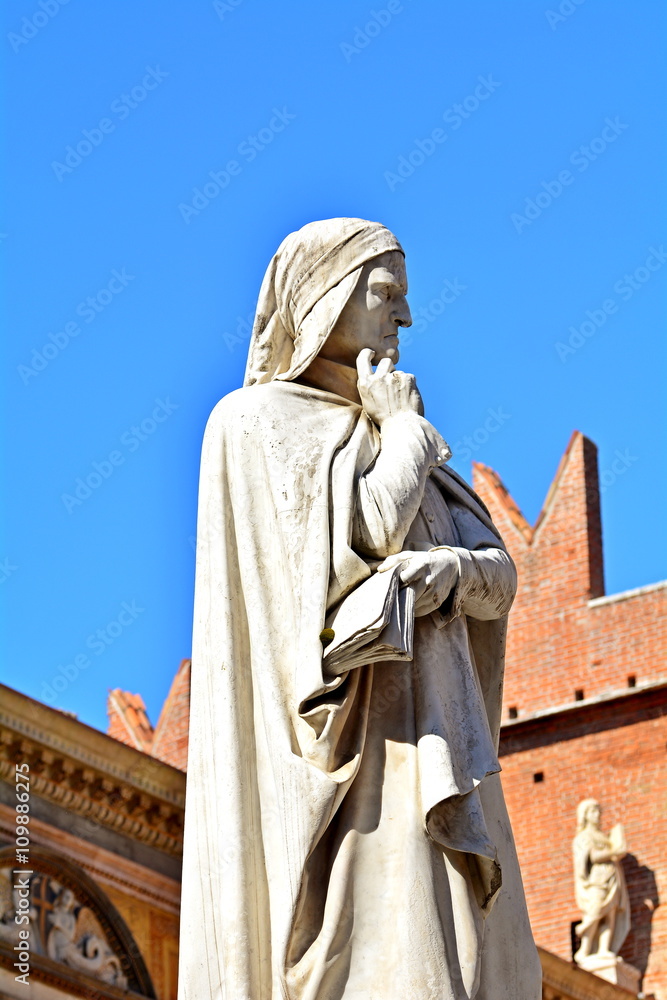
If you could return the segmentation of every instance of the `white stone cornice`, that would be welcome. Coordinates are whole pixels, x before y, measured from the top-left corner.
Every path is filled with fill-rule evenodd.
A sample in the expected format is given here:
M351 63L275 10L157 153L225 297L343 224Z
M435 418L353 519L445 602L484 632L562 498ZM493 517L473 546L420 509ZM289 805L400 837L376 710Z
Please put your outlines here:
M185 775L176 769L6 687L0 685L3 702L0 712L0 777L13 784L15 766L26 761L30 769L30 792L96 824L175 856L181 856L185 785Z
M152 795L184 807L185 775L177 769L119 741L71 717L10 688L0 683L0 724L18 734L23 734L42 745L98 771L141 789Z

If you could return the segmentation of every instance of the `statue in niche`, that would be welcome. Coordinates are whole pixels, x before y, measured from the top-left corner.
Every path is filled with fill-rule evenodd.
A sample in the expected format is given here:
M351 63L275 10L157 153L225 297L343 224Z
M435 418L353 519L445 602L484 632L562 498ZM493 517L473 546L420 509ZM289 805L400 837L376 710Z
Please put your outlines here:
M410 326L404 251L394 235L377 223L345 218L312 223L284 239L262 281L243 387L217 404L207 424L201 463L179 985L182 1000L539 1000L542 978L499 778L497 753L507 615L516 589L515 568L485 506L447 463L451 450L426 417L414 377L397 369L400 327ZM442 361L442 386L457 377Z
M91 909L78 905L74 894L70 889L52 881L50 886L56 893L52 911L48 914L49 928L46 950L50 958L122 989L127 989L127 980L122 971L121 964L104 940L103 932Z
M623 827L618 823L606 836L600 829L601 807L595 799L584 799L577 808L577 833L573 842L576 902L584 917L575 929L581 943L574 957L576 963L583 966L595 964L598 959L616 958L630 927L629 899L622 867L620 862L627 852Z

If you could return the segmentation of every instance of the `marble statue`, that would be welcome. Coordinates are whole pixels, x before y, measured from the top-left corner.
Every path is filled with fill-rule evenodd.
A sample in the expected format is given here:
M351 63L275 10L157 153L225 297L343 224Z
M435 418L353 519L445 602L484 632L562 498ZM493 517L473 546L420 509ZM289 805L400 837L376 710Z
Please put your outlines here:
M582 913L582 919L575 929L581 943L573 959L581 966L590 970L596 969L602 959L616 958L629 930L630 922L629 898L620 861L626 854L625 835L621 825L617 824L607 837L600 829L601 806L593 798L580 801L577 811L577 832L573 844L576 902Z
M188 1000L539 1000L541 976L499 777L498 744L506 621L516 588L515 568L486 509L465 481L448 467L449 447L426 417L414 376L397 369L400 327L410 326L404 251L391 231L358 218L314 222L285 238L269 265L261 287L243 386L217 404L205 430L200 482L179 996ZM443 361L443 384L456 376Z

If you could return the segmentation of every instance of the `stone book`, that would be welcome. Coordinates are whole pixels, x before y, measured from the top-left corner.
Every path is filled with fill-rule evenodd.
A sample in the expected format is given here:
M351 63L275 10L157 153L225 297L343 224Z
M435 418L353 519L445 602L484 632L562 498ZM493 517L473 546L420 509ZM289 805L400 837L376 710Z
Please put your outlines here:
M327 627L333 631L334 637L324 653L323 664L327 673L337 674L370 663L388 660L413 660L414 610L414 589L399 585L400 566L392 571L376 572L353 590L327 619Z

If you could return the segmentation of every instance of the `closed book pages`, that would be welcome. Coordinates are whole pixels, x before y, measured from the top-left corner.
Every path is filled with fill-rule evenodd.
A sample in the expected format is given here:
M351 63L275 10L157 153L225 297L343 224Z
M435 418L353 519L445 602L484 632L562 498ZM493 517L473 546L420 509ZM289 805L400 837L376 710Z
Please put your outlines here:
M362 665L387 660L411 660L413 656L414 610L414 592L412 587L400 587L400 567L391 571L375 573L351 592L328 618L326 624L335 635L324 651L323 666L328 673L338 674Z

